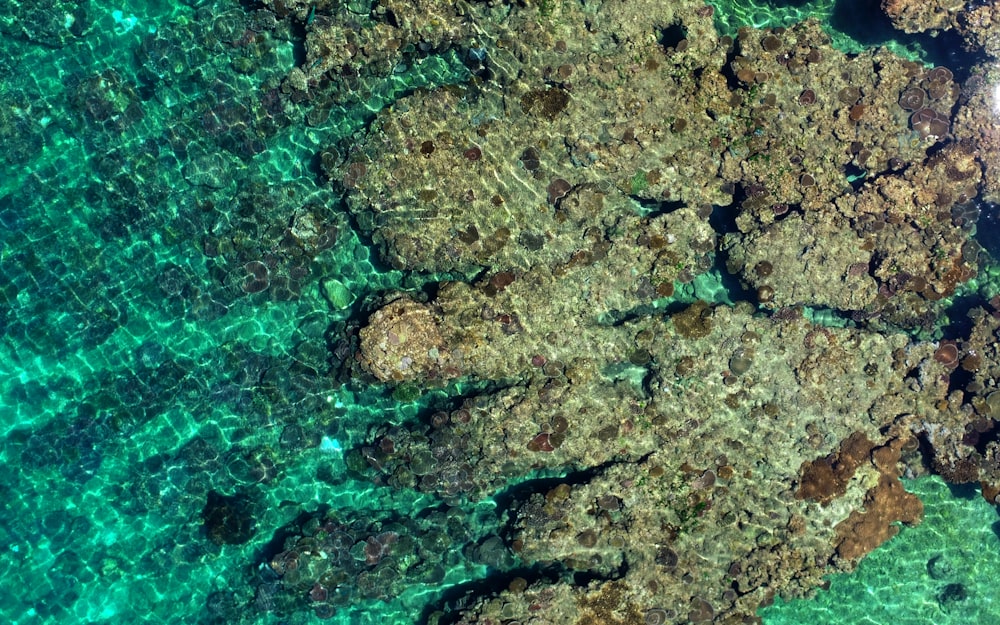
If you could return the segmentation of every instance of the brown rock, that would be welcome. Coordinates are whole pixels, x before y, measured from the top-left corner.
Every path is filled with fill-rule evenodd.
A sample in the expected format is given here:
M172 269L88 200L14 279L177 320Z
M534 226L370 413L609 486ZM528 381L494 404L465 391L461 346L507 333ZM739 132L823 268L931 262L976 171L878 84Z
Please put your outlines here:
M1000 497L1000 485L994 483L990 483L983 481L985 482L981 482L981 492L984 499L991 504L997 504L997 498Z
M431 307L404 296L376 311L371 317L367 326L360 331L360 353L362 366L381 381L399 381L417 378L434 377L443 366L448 353L439 326L439 321Z

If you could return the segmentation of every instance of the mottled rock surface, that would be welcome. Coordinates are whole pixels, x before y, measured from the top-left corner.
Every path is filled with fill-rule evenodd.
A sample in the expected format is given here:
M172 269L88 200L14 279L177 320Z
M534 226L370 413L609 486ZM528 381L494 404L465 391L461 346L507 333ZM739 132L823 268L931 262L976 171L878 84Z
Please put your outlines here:
M805 596L833 570L847 570L897 531L897 523L919 523L922 506L898 478L934 469L953 482L982 482L988 498L1000 491L993 430L1000 400L995 371L996 310L976 309L970 338L938 341L943 305L980 270L976 198L995 199L999 142L986 122L995 75L979 67L965 83L950 68L919 65L880 48L849 56L836 51L815 20L775 30L742 29L734 39L714 32L711 9L695 2L649 2L626 3L382 3L351 31L351 19L320 15L308 24L310 67L287 79L288 93L323 101L323 71L393 66L414 49L461 49L475 76L469 84L414 91L380 113L349 153L324 157L323 171L344 193L353 218L393 268L447 277L422 293L387 295L358 333L356 372L408 389L456 383L480 385L415 421L381 427L347 457L352 476L461 503L500 495L503 540L479 549L560 574L544 579L512 579L506 591L466 596L458 622L632 623L747 622L776 595ZM982 9L963 16L942 3L883 2L883 10L906 32L960 28L970 45L992 54ZM713 304L691 283L711 268L725 268L751 302ZM841 328L813 322L803 307L839 310ZM570 573L586 573L587 587L566 582ZM958 370L974 382L959 389Z

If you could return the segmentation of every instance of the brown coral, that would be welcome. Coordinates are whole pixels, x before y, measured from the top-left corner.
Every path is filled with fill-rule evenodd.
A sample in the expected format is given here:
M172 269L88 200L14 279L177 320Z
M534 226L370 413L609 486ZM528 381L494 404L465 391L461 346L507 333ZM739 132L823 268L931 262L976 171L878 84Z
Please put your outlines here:
M712 325L711 320L711 310L705 302L701 301L697 301L684 310L676 314L671 318L678 333L682 336L689 339L706 337L711 330Z
M799 487L796 493L797 499L810 499L825 505L834 499L846 493L847 484L861 465L866 462L874 445L862 432L856 432L842 442L840 451L802 465Z
M919 498L904 490L901 483L895 475L881 474L878 485L867 493L864 502L864 511L855 510L849 517L836 526L836 533L838 538L837 553L844 559L854 560L867 554L898 533L897 520L913 526L922 520L923 506Z
M903 489L897 466L905 439L897 438L871 452L872 463L880 473L877 485L866 493L863 504L863 510L855 510L835 527L837 541L836 548L839 556L848 560L854 560L864 556L898 533L897 521L913 526L922 520L923 505L919 498Z

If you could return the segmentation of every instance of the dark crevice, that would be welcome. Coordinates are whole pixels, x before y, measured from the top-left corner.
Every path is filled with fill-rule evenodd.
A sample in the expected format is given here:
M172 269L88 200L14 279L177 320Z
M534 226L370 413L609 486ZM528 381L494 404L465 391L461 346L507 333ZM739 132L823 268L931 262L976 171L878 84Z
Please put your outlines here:
M498 493L493 498L497 505L497 510L509 510L519 501L527 500L531 494L546 492L561 484L576 485L589 483L611 468L620 464L638 465L646 461L652 454L652 452L636 459L631 459L624 463L616 461L609 461L592 467L572 471L561 477L552 477L529 479L513 485Z
M914 434L918 444L918 448L917 450L921 458L921 463L924 468L931 469L933 466L933 459L935 455L933 446L930 441L926 432L922 432Z
M844 33L860 43L867 48L883 45L893 40L899 40L903 35L893 27L891 21L882 11L879 3L868 0L838 0L835 5L830 20L830 25L833 30Z
M646 398L655 398L659 390L658 386L654 388L654 383L659 379L659 367L654 365L647 368L646 372L641 381L642 392L644 393Z
M586 588L592 583L618 579L622 579L627 575L629 568L627 558L623 558L621 565L608 574L600 574L592 570L580 571L576 571L572 573L573 583L576 587Z
M479 597L494 596L509 588L516 579L520 578L529 586L542 582L549 586L568 581L565 567L558 565L545 566L537 565L530 567L524 567L503 571L495 571L488 574L485 578L453 586L444 591L440 600L425 607L418 621L422 624L431 622L432 616L436 625L451 625L460 621L463 616L463 610L473 605Z
M727 53L725 62L720 69L720 73L726 80L727 87L730 92L744 92L745 90L742 82L736 77L736 73L733 67L733 62L737 56L736 49L733 45Z
M382 16L384 22L390 26L394 28L400 28L400 24L398 19L393 10L389 7L385 7L385 10Z
M627 560L623 560L621 565L609 573L599 573L595 571L575 571L559 563L542 565L522 566L505 570L493 570L486 577L447 589L440 600L424 609L420 622L427 623L432 616L436 616L439 624L456 623L461 616L462 610L474 604L481 597L495 596L511 587L512 583L529 586L542 582L549 584L569 583L579 587L584 587L591 583L623 578L628 570ZM524 481L494 496L498 511L513 510L519 503L529 500L532 495L544 493L562 484L587 484L617 463L609 462L592 468L573 472L561 478L541 478ZM501 538L510 544L509 527L501 527L498 533ZM640 463L649 458L651 453L633 462Z
M323 168L323 153L318 151L312 154L308 161L307 170L314 178L318 187L328 183L325 179L326 173Z
M974 379L974 372L967 371L961 367L955 367L950 373L948 377L948 393L950 394L955 391L964 391Z
M642 215L648 218L652 218L668 214L685 207L687 204L682 201L660 201L632 196L630 196L633 201L640 205Z
M847 181L850 185L854 192L860 191L866 181L868 180L869 171L852 163L848 163L844 168L844 173Z
M440 289L441 283L436 281L430 281L422 284L417 290L423 294L428 302L433 302L437 299ZM485 272L485 270L478 274L478 276L482 276Z
M981 495L978 489L979 483L966 483L960 484L948 483L947 485L952 497L956 499L971 501L978 499Z
M926 150L926 157L924 162L929 162L932 157L943 151L946 146L950 145L951 141L937 141Z
M471 74L485 83L491 82L497 79L497 74L492 68L490 57L486 48L465 48L458 54L466 68Z
M925 62L948 67L954 73L956 82L960 84L968 78L973 67L982 64L986 58L982 52L968 52L961 34L953 30L935 30L927 33L911 34L904 33L894 28L891 21L881 9L879 3L868 0L837 0L830 21L832 29L844 33L868 49L894 42L912 49L918 46L924 51Z
M966 340L972 335L974 320L968 315L974 308L983 306L982 298L977 295L955 296L947 310L948 324L942 327L943 338L955 340Z
M725 205L715 205L709 217L709 225L720 237L726 234L735 233L739 231L736 223L736 219L739 214L739 205L746 199L746 195L742 188L738 185L735 189L732 203Z
M687 39L687 29L680 23L676 23L661 30L658 39L659 45L666 51L676 50L678 46Z
M289 20L290 30L292 35L291 42L292 46L293 62L296 67L303 67L307 60L306 39L306 24L295 20Z
M972 51L968 50L965 41L959 33L950 29L941 31L934 31L933 35L926 33L915 35L914 40L919 43L927 53L927 61L936 65L944 66L953 72L955 82L961 86L972 74L972 69L977 66L982 66L988 59L986 54L982 50Z
M1000 261L1000 205L981 200L976 202L979 208L979 217L977 221L975 238L994 261Z
M742 301L757 302L756 294L752 291L733 274L728 269L729 255L724 245L717 245L713 266L720 279L722 285L732 302ZM725 206L715 205L709 217L709 223L720 239L725 235L739 232L736 222L736 218L739 214L738 204L747 196L741 187L737 186L732 203Z
M686 309L690 304L679 301L673 301L666 305L666 307L661 306L655 307L651 304L640 305L624 311L620 310L610 310L605 313L598 319L597 323L602 326L607 327L619 327L637 320L655 315L670 315L678 313Z
M963 437L963 443L972 447L980 454L984 456L988 455L990 447L995 446L995 443L1000 442L1000 428L997 427L998 423L992 419L980 419L967 426L969 429Z
M313 518L323 515L332 508L328 505L321 503L310 509L301 511L294 519L277 528L272 534L271 539L264 544L255 555L254 561L262 564L270 562L280 553L285 550L286 541L299 535L299 528ZM306 507L298 502L282 501L278 506L283 508L289 506ZM271 572L270 567L262 566L261 571Z
M774 222L778 222L782 221L793 215L797 215L801 217L805 216L805 211L802 209L800 204L775 204L772 208L775 212Z
M442 411L450 412L462 408L467 400L471 400L479 397L492 395L517 385L517 383L503 380L476 380L472 381L463 381L460 386L460 391L432 401L417 413L414 420L424 424L431 424L433 415ZM448 388L438 389L447 392ZM451 388L459 388L458 385Z

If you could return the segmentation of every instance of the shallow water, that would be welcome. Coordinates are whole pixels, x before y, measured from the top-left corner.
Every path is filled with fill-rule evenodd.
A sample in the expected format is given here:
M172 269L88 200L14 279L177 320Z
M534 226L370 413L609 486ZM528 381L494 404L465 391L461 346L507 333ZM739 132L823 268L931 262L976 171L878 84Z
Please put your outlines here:
M368 517L446 524L438 500L346 479L343 451L365 441L371 427L410 420L424 407L462 389L453 387L421 396L336 378L327 338L365 314L364 298L389 288L415 288L437 277L405 274L381 265L341 208L341 197L317 175L316 154L361 132L376 112L416 86L464 82L469 73L455 55L433 57L387 76L366 101L331 105L328 116L307 125L286 124L262 95L293 68L301 51L292 34L249 56L247 48L266 45L240 26L244 9L235 3L197 8L164 0L158 3L88 4L87 25L66 2L47 12L26 5L5 22L8 34L18 32L17 20L30 20L31 37L0 38L0 129L5 155L0 188L0 368L0 425L3 429L0 526L0 618L13 624L187 622L310 622L308 612L283 621L267 611L253 611L256 571L276 530L321 505L335 507L364 534ZM997 564L978 551L993 553L995 513L976 496L956 497L930 478L910 485L926 496L927 522L907 530L815 601L775 606L762 613L767 624L855 622L987 622L1000 616L981 580L994 579ZM361 597L330 622L413 623L452 586L485 578L487 568L443 547L441 564L389 601ZM497 513L490 502L455 505L466 520L440 540L471 543L495 529ZM222 523L214 542L202 523L212 492L229 497L215 514L253 520L249 525ZM312 246L289 255L288 223L310 233ZM736 9L734 19L762 25L774 18L764 7ZM931 576L926 563L937 556L947 558L955 573ZM975 602L944 597L949 584L960 584ZM792 9L787 20L830 7L822 3ZM257 290L261 263L269 264L267 290ZM982 535L949 531L958 525L982 530ZM870 610L874 596L885 611Z

